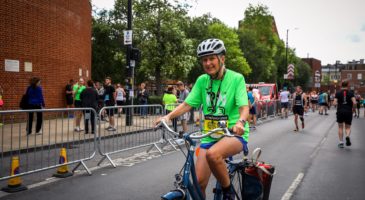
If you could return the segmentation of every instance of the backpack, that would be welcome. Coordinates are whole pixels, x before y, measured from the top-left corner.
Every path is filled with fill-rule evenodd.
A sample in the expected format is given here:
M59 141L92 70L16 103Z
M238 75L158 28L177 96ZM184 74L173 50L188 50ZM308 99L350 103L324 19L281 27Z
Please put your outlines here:
M28 93L29 87L24 95L23 93L23 95L19 104L19 107L24 110L29 108L29 103L28 105L29 97Z

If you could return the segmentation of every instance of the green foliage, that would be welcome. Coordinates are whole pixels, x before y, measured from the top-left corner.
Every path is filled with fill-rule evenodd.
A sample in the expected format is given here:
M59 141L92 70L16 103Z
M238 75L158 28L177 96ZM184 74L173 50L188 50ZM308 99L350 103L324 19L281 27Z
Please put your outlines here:
M187 16L188 8L187 1L155 0L134 0L133 5L133 46L141 50L142 58L135 68L135 84L144 81L155 81L158 93L162 93L163 81L168 80L181 80L193 83L199 75L205 73L196 57L196 47L202 41L209 38L218 38L224 41L227 51L225 64L229 68L245 75L247 82L276 82L280 85L286 83L282 75L286 73L285 56L285 47L284 43L273 30L273 17L266 6L260 4L256 6L250 5L245 12L245 17L238 30L227 27L219 20L207 14L199 17L192 18ZM105 76L111 76L114 82L120 82L127 76L125 52L126 48L123 44L123 31L127 29L127 0L116 0L114 9L109 11L103 10L94 12L92 23L92 79L97 80L103 80ZM288 49L288 63L294 63L301 75L297 81L303 84L311 75L306 76L309 69L297 58L293 49Z
M158 104L162 105L162 96L149 96L148 103L149 104Z
M251 72L251 68L250 67L247 63L245 57L244 59L243 53L239 47L239 41L237 33L233 30L229 28L225 25L221 23L212 23L208 28L209 39L210 38L217 38L222 39L224 43L227 50L226 55L226 61L225 63L227 67L233 70L242 74L247 75Z

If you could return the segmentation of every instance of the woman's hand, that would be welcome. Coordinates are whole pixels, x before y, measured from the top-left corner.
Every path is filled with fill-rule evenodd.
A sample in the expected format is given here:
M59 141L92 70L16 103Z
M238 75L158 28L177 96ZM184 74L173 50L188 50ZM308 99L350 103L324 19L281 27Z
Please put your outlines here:
M170 117L169 119L168 115L165 115L165 116L158 118L155 122L155 126L158 126L160 124L162 120L166 122L166 123L170 121Z
M235 125L234 127L233 125L233 132L238 135L243 135L245 130L244 126L239 120Z

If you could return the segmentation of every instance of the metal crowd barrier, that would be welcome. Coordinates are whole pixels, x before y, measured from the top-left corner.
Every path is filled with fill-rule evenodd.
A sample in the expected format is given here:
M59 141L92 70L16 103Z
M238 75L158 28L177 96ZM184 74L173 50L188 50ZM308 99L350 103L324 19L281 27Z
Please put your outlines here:
M163 153L162 148L158 146L159 143L163 143L162 132L160 129L155 130L155 121L164 114L162 105L134 105L132 106L114 106L102 108L99 113L99 119L105 119L99 121L98 150L102 157L98 164L99 166L106 158L115 168L116 166L110 156L110 155L126 151L143 147L149 147L147 153L155 147L160 153Z
M73 108L69 109L49 109L27 110L18 110L0 111L0 137L1 150L0 157L0 180L3 180L15 177L34 173L71 164L77 164L73 171L74 172L81 164L89 174L92 174L85 164L85 161L92 159L96 153L96 134L87 134L83 131L74 131L74 120L77 113L92 113L94 117L97 116L95 110L88 108ZM8 174L11 168L13 157L19 157L19 168L18 173L13 175ZM35 133L37 119L42 124L41 128L39 132ZM28 122L30 116L33 116L32 129L28 131L29 127ZM66 155L62 155L63 162L61 162L61 149L66 149ZM81 128L84 128L84 123L81 119Z

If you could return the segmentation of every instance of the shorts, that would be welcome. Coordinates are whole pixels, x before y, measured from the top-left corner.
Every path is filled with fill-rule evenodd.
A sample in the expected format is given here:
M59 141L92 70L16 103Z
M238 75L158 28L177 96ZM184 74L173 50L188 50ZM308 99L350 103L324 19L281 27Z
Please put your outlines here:
M106 112L107 115L110 116L114 116L114 112L115 108L105 108ZM105 101L105 106L108 107L116 105L114 104L110 101Z
M123 106L124 105L124 101L119 101L117 100L116 102L118 106Z
M318 104L318 100L311 100L311 103L314 104Z
M256 115L256 107L254 106L252 106L249 111L249 114L254 115Z
M287 110L289 103L290 102L281 102L281 108L286 108Z
M356 104L358 110L359 109L360 109L361 104L359 102Z
M328 107L328 104L326 103L320 103L320 106L324 106Z
M74 103L75 108L81 108L82 106L82 102L79 100L75 100Z
M74 101L73 102L73 97L71 96L66 96L66 105L73 105Z
M236 138L242 143L243 147L243 149L242 149L244 153L244 155L248 155L248 142L244 140L241 136L235 136L235 138ZM218 142L219 141L214 141L216 142L212 142L200 144L200 146L202 149L206 149L207 150L213 146L214 144Z
M304 108L301 106L294 106L293 109L293 113L295 114L299 114L297 115L303 116L304 112Z
M352 113L352 112L345 111L347 112L345 112L341 111L337 111L336 115L337 119L337 122L340 123L344 123L348 125L351 125L353 116Z

